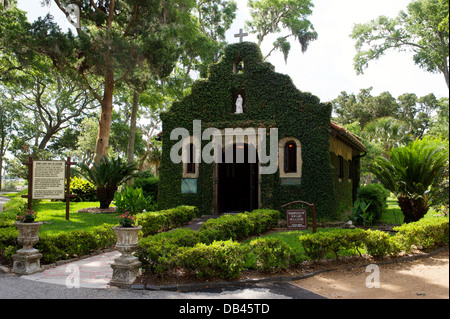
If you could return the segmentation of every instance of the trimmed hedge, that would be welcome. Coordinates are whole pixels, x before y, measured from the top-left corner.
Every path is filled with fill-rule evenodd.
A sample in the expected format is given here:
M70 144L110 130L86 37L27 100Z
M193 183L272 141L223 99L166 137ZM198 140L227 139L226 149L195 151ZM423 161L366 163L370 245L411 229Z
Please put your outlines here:
M202 234L204 242L211 242L215 240L241 240L251 235L258 235L276 226L280 217L280 212L276 210L266 209L258 209L251 212L247 212L243 214L229 215L224 215L216 219L210 219L203 224L202 225L199 230Z
M409 252L414 246L420 249L428 249L445 245L449 243L449 219L445 217L432 217L428 218L423 218L417 222L402 225L394 228L398 232L393 236L377 230L370 230L354 229L350 230L342 229L338 229L326 232L319 232L315 234L300 235L299 239L305 250L306 255L313 260L317 260L332 252L337 256L344 251L351 249L355 249L359 252L359 248L365 248L368 254L376 258L388 255L397 255L402 251Z
M109 224L104 224L95 228L91 231L75 231L56 234L48 234L50 233L39 234L39 241L35 246L43 256L40 262L47 263L51 263L60 260L64 260L89 254L89 252L112 246L116 243L116 235ZM0 229L0 254L5 255L5 251L9 251L8 255L13 255L11 254L21 247L17 242L18 230L14 227Z
M326 256L328 253L333 252L336 257L342 252L353 249L359 252L363 245L363 239L365 235L365 231L361 229L354 229L350 230L344 229L337 229L332 231L322 232L318 232L314 234L310 234L299 236L299 240L303 245L306 255L313 260L318 260Z
M157 234L158 232L167 231L184 225L198 215L198 211L197 207L191 206L187 206L183 205L175 208L159 211L153 212L147 212L136 214L136 221L137 225L142 226L142 230L144 237L151 235Z
M197 266L197 275L202 277L215 276L220 270L222 278L233 278L243 270L242 266L245 262L244 251L237 248L228 242L237 238L242 239L249 235L257 235L276 226L280 213L274 210L262 209L253 211L235 215L224 215L216 219L210 219L196 232L190 229L177 229L167 233L162 233L144 238L139 242L136 254L142 263L142 268L150 272L159 273L178 267L183 267L192 271ZM214 261L210 260L214 256L228 256L232 259L229 263L225 262L224 268L218 268ZM237 260L232 254L238 253ZM195 256L190 259L190 255Z

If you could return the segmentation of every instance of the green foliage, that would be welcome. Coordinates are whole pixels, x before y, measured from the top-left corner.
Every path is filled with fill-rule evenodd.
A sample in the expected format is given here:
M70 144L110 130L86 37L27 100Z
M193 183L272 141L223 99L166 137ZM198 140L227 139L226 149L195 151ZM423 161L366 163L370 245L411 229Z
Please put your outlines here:
M394 149L389 152L390 158L379 157L370 167L371 172L373 172L383 185L387 189L392 192L398 197L400 206L405 217L405 222L417 221L425 215L428 209L427 200L428 188L436 183L437 178L445 168L445 164L448 160L448 148L446 149L443 144L432 140L425 139L423 140L417 140L404 147Z
M248 5L252 19L253 20L245 22L249 28L251 33L256 33L260 45L265 37L272 33L280 33L283 29L289 31L289 34L281 36L273 43L273 48L268 55L274 50L280 50L283 54L286 62L290 49L290 45L286 38L293 36L300 44L302 52L306 52L309 43L317 39L317 34L311 22L307 18L312 12L313 3L309 0L300 1L294 0L249 0Z
M199 243L193 247L185 247L180 251L179 258L181 264L184 268L195 272L197 276L201 278L206 277L206 278L217 277L228 279L238 278L244 269L246 251L246 247L238 243L231 240L226 241L215 241L208 245L201 243Z
M58 233L39 233L39 241L35 246L43 256L40 262L47 263L51 263L60 260L64 260L89 254L92 251L113 246L116 242L116 236L110 225L106 224L96 227L89 231L85 230L81 230ZM18 230L14 227L0 228L0 254L5 254L6 250L12 251L21 247L17 243Z
M127 212L133 215L143 212L147 210L152 210L153 208L150 204L152 200L150 197L146 198L143 193L143 190L140 188L135 188L126 186L119 192L115 192L114 199L114 203L116 207L116 212L120 214Z
M449 9L447 5L437 0L414 0L407 7L407 12L401 11L396 18L389 18L385 16L381 16L376 19L364 24L356 24L351 35L352 38L357 40L356 45L357 53L354 59L354 65L358 74L363 72L370 61L377 59L389 50L400 50L410 49L414 52L413 61L419 66L429 72L439 72L444 74L447 86L449 86L449 80L448 67L447 63L449 54L449 32L442 32L441 23L448 15Z
M202 214L211 214L214 206L214 163L199 163L199 174L196 194L181 194L182 163L174 164L170 158L170 150L178 141L170 139L170 133L175 128L185 128L193 135L193 120L202 120L202 131L211 127L220 129L229 128L278 128L278 138L289 137L297 138L302 144L302 177L300 185L282 185L278 172L270 175L261 175L260 192L261 208L279 209L283 204L299 199L315 204L318 218L334 218L336 212L335 198L329 149L331 105L327 103L320 103L319 99L309 93L300 92L288 76L274 72L273 66L262 61L262 53L255 43L244 42L227 46L219 62L210 66L208 78L196 81L192 88L192 94L173 104L170 110L161 114L164 128L162 133L163 147L161 162L158 200L159 208L163 209L183 204L197 206ZM233 94L244 87L246 99L245 104L246 112L242 114L232 113ZM242 74L233 74L233 66L237 58L243 59L245 67ZM201 140L203 149L210 141ZM267 136L267 148L271 145Z
M399 226L393 229L399 232L395 236L397 241L401 243L403 250L410 251L415 246L419 248L429 249L435 247L442 246L449 243L449 218L448 217L433 217L423 218L419 221Z
M161 273L177 267L185 267L196 270L200 276L220 276L219 270L224 272L223 276L232 277L237 276L246 262L248 248L244 246L238 248L237 243L230 242L230 238L237 238L250 233L258 235L257 231L265 231L276 225L275 220L278 221L279 212L271 210L257 210L252 212L238 215L246 215L242 218L236 218L232 215L225 215L218 218L204 228L202 226L197 232L190 229L177 229L170 232L165 232L144 238L139 242L136 254L146 270L157 273ZM152 218L159 217L157 213L137 214L138 219L143 217L147 218L146 225L143 229L150 229L152 223L157 223ZM216 256L222 260L228 256L230 261L223 261L225 269L213 261L206 259L212 256ZM259 219L263 222L255 224L251 221ZM232 252L237 253L240 260L233 256ZM195 260L189 254L194 254L199 260ZM240 234L230 234L234 229ZM144 225L142 219L140 225ZM221 228L227 229L221 232Z
M17 213L6 211L8 212L0 212L0 228L9 227L15 226L14 225L14 223L17 215L15 214Z
M136 254L142 263L142 268L149 271L157 273L161 273L178 265L177 255L180 247L192 247L200 242L197 232L190 229L181 228L170 232L165 232L152 236L146 237L139 241Z
M158 195L158 187L159 179L158 177L148 176L142 176L142 174L141 173L138 177L133 180L133 182L132 187L137 188L142 188L145 197L147 197L151 196L152 200L156 202Z
M281 269L285 269L289 268L292 264L291 260L293 253L289 245L280 239L276 238L260 238L250 242L250 246L251 250L256 256L256 268L265 271L273 271Z
M352 215L351 219L358 224L367 225L371 225L375 222L378 221L382 214L385 210L387 205L386 203L390 192L385 189L381 184L369 184L358 189L357 198L355 201Z
M375 220L374 219L374 214L373 214L368 210L372 203L371 201L366 202L364 199L357 198L354 203L354 208L353 206L352 212L351 219L357 223L358 224L366 226L368 225L372 225Z
M79 202L83 202L85 201L90 202L97 201L97 193L96 195L97 190L96 186L91 182L83 178L76 177L76 176L71 179L70 188L70 193L76 195L75 199L74 197L71 201Z
M383 257L389 254L392 255L397 255L400 251L400 244L396 241L396 237L392 237L389 233L377 230L371 230L369 229L365 231L364 245L368 254L375 258Z
M250 212L233 215L224 215L216 219L210 219L203 223L199 230L205 242L211 242L214 240L226 240L230 239L235 240L241 240L251 235L258 235L276 226L280 215L279 211L266 209L260 209Z
M350 230L342 229L337 229L327 232L318 232L314 234L300 235L299 240L303 245L306 255L313 260L318 260L326 256L328 253L333 252L337 258L341 252L342 253L351 250L359 251L363 246L363 240L365 233L363 229L354 229Z
M17 215L19 213L24 209L27 207L27 199L19 197L16 197L12 198L7 202L3 205L3 211L6 212Z
M140 226L142 226L142 231L145 236L153 235L159 232L163 231L167 231L184 225L195 217L196 217L198 213L198 208L191 206L178 206L178 207L170 209L153 212L147 212L141 213L136 215L136 223Z
M119 158L111 159L105 156L100 161L100 163L92 165L92 169L83 163L79 164L81 170L81 174L89 181L97 187L97 196L100 203L100 208L108 208L119 185L132 178L136 168L136 164L134 163L130 164L124 161Z

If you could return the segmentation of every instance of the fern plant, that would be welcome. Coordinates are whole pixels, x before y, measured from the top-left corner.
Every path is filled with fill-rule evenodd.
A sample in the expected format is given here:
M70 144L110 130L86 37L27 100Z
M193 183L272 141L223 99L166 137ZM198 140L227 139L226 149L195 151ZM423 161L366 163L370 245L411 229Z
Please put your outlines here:
M406 146L393 149L388 153L390 158L378 157L369 169L380 181L384 187L394 193L398 200L399 205L405 217L405 223L417 221L427 213L428 209L428 195L430 187L435 184L448 159L448 152L443 144L432 140L425 139L414 141Z
M110 204L114 198L114 195L120 185L133 177L137 167L135 163L131 164L121 160L120 158L112 159L108 157L103 157L98 164L94 164L91 168L84 164L78 164L81 170L81 174L90 182L97 186L97 196L100 203L100 208L104 209L109 207Z

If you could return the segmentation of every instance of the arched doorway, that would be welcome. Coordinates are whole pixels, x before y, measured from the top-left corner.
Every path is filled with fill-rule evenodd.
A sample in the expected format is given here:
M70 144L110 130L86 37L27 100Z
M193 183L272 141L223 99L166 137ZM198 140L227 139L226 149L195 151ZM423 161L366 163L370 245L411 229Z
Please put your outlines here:
M222 155L222 163L218 163L217 176L218 180L217 197L217 210L219 213L251 211L258 208L258 158L256 150L254 146L250 144L234 144L226 148ZM232 162L226 163L227 157L229 162L232 157Z

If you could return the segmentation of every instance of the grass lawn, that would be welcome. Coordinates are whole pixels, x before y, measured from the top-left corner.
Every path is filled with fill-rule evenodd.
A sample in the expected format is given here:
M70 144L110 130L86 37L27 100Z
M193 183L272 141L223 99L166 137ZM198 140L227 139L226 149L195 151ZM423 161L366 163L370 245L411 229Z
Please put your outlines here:
M94 207L100 207L98 202L70 202L69 221L65 220L66 202L53 202L50 200L40 200L39 203L33 205L33 209L37 214L37 221L44 222L39 231L43 233L48 232L57 233L78 230L89 230L104 223L113 225L117 225L117 221L116 214L100 214L80 213L76 212L83 208ZM27 194L27 189L18 193L6 194L12 200L20 198L22 194Z
M398 204L397 198L391 193L390 197L388 197L387 202L387 209L382 215L379 221L378 220L379 223L395 225L400 225L403 223L404 217Z
M33 207L38 216L37 221L44 222L39 231L43 233L48 232L56 233L77 230L89 230L104 223L115 225L117 224L116 214L101 214L79 213L77 211L83 208L94 207L99 207L99 202L74 202L70 203L69 222L65 218L66 203L62 202L53 202L49 200L41 200L38 204Z

